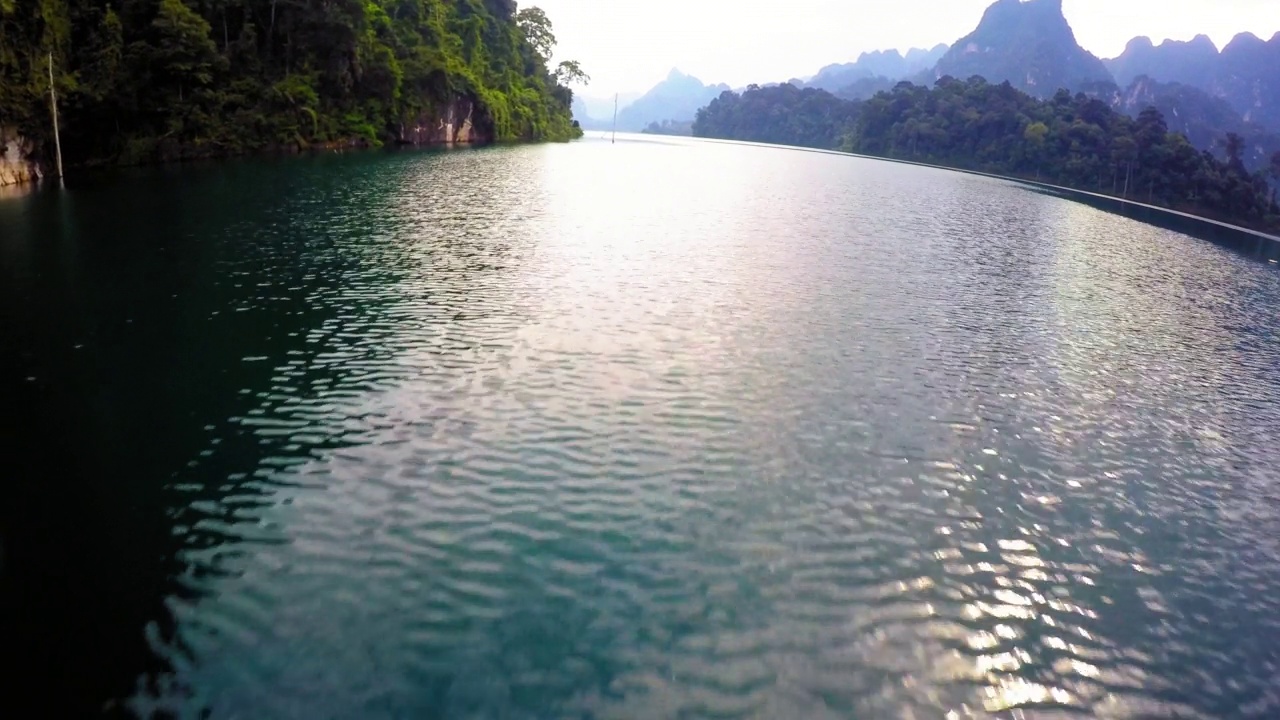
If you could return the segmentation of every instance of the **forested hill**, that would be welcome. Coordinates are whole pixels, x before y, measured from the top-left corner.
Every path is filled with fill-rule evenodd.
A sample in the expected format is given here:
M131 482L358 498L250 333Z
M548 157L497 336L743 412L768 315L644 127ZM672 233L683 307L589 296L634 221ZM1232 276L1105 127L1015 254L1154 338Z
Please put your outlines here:
M1113 194L1270 231L1280 230L1280 207L1267 181L1280 188L1280 152L1274 154L1267 169L1251 173L1242 161L1243 141L1236 133L1223 138L1226 160L1194 148L1184 135L1170 132L1162 115L1154 107L1145 110L1135 119L1114 110L1101 100L1063 90L1046 100L1034 98L1005 83L994 85L977 76L965 82L945 76L932 88L903 83L864 102L842 100L823 91L785 86L766 88L752 87L742 94L727 92L698 113L694 136L812 146L1029 178L1089 191Z
M524 139L567 139L578 134L571 121L569 84L584 78L574 62L547 67L555 40L548 17L537 8L518 10L514 0L0 0L0 135L23 135L46 161L52 151L48 59L52 56L60 108L63 151L69 164L233 154L267 148L334 144Z

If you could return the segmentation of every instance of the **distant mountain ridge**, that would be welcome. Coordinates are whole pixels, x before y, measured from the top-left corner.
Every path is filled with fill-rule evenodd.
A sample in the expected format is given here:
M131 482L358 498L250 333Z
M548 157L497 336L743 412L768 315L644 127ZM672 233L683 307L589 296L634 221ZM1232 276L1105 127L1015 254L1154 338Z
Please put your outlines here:
M1280 32L1266 42L1249 33L1240 34L1220 52L1208 35L1198 35L1190 41L1166 40L1157 46L1146 36L1132 39L1121 56L1103 61L1081 47L1063 12L1063 0L997 0L986 9L976 29L950 46L939 45L929 50L863 52L855 62L829 65L807 80L793 79L787 84L800 88L824 90L846 100L863 100L892 89L900 80L930 86L947 75L961 81L978 75L994 86L1004 82L1041 100L1053 97L1063 88L1102 100L1110 107L1136 118L1147 107L1156 107L1167 119L1169 129L1185 134L1197 148L1223 154L1227 133L1235 133L1245 141L1241 159L1252 168L1266 167L1271 153L1280 147Z
M1274 134L1280 133L1280 33L1265 42L1249 32L1238 35L1220 52L1208 36L1201 34L1189 41L1167 40L1156 46L1147 36L1132 39L1121 56L1103 62L1079 46L1062 10L1062 0L998 0L987 9L975 32L957 41L933 69L929 82L948 75L961 79L977 74L993 84L1005 81L1031 95L1046 99L1062 87L1074 92L1103 83L1115 86L1112 106L1136 117L1146 106L1157 106L1169 119L1170 125L1186 133L1197 147L1216 150L1227 132L1234 132L1251 141L1247 154L1256 165L1262 162L1260 155L1273 147Z
M592 96L575 93L572 108L574 119L578 121L584 130L603 130L611 128L616 104L619 109L628 105L640 97L641 93L635 92L619 93L616 98L611 95L606 97Z
M730 89L727 84L706 85L696 78L673 69L665 80L631 103L619 110L617 124L619 130L634 132L642 131L652 123L675 122L692 122L700 108L704 107L723 92Z
M1215 97L1223 99L1246 121L1280 132L1280 32L1266 42L1251 33L1240 33L1220 52L1208 37L1201 35L1188 42L1167 40L1156 46L1146 37L1136 38L1128 44L1123 54L1107 62L1120 84L1127 84L1140 75L1165 83L1178 83L1198 88Z
M929 70L942 58L949 48L946 44L940 44L930 49L912 48L904 55L895 49L862 53L855 62L828 65L807 81L791 82L797 86L817 88L837 93L862 81L879 78L889 81L896 81L908 78Z
M1167 82L1175 82L1202 88L1206 87L1212 82L1213 68L1219 56L1218 48L1208 36L1202 34L1189 41L1164 40L1158 47L1146 36L1137 37L1130 41L1121 56L1103 61L1112 73L1117 84L1128 85L1141 75Z
M1271 155L1280 150L1280 134L1260 125L1245 120L1224 100L1196 87L1179 83L1163 83L1143 75L1136 78L1123 89L1112 83L1100 83L1080 89L1084 94L1101 100L1114 109L1135 118L1148 107L1154 107L1164 116L1169 131L1184 134L1196 148L1222 153L1227 133L1235 133L1243 139L1242 162L1251 169L1267 168Z
M956 42L938 62L931 74L933 80L949 75L958 79L978 75L995 84L1007 81L1014 87L1037 97L1049 98L1060 88L1073 89L1085 83L1114 80L1102 60L1080 47L1063 13L1061 0L998 0L986 10L976 30Z

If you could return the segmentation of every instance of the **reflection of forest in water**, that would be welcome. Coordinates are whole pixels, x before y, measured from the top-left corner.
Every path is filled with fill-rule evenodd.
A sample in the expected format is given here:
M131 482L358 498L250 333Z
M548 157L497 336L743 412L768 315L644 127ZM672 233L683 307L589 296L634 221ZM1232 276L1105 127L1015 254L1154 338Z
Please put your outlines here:
M3 592L11 668L18 668L19 705L81 715L136 693L171 692L173 662L185 652L174 618L174 606L197 602L228 561L254 544L283 541L260 518L281 491L300 481L290 470L324 448L346 445L343 428L324 421L343 405L342 388L361 381L359 359L378 350L343 333L346 323L365 324L389 299L348 297L349 285L361 274L395 275L395 266L374 255L374 219L392 222L403 170L412 157L356 156L138 173L132 181L75 185L65 192L37 192L0 202L0 323L6 347L0 358L7 407L1 440L7 465L3 534ZM482 263L477 249L450 248L456 278L483 272L502 247L485 245ZM354 184L347 179L370 163L379 169ZM467 163L466 153L448 160Z

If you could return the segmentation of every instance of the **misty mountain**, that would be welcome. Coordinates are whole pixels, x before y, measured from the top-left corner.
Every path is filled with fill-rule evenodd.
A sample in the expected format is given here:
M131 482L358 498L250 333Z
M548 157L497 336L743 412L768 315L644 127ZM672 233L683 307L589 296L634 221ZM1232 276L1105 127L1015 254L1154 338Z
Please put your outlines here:
M590 130L601 129L601 121L592 115L589 107L584 99L575 95L571 108L573 119L578 122L584 130Z
M1050 97L1060 88L1074 89L1086 83L1112 80L1111 74L1100 59L1080 47L1062 11L1062 0L999 0L987 9L979 25L973 32L957 41L940 60L931 73L933 80L948 75L960 79L978 75L995 84L1007 81L1016 88L1041 98Z
M615 105L615 96L602 97L588 96L575 93L572 108L573 118L578 121L584 130L607 130L612 128ZM642 93L630 92L620 94L617 99L619 110L640 97Z
M1280 32L1267 42L1250 33L1239 34L1220 52L1207 37L1202 35L1189 42L1168 41L1155 47L1147 37L1137 38L1130 42L1123 54L1107 62L1119 83L1127 83L1141 74L1161 82L1193 86L1224 100L1246 121L1280 132Z
M723 84L711 86L705 85L698 79L673 69L665 80L637 99L620 110L618 116L618 130L638 132L655 122L672 121L692 121L699 109L707 105L723 92L729 90L729 86Z
M1222 51L1219 57L1213 86L1206 88L1213 95L1224 98L1247 120L1280 132L1280 33L1276 33L1267 43L1250 33L1242 33L1234 38Z
M1219 54L1218 48L1207 35L1197 35L1192 41L1166 40L1156 47L1148 37L1136 37L1128 43L1124 52L1116 58L1103 61L1119 84L1126 87L1141 75L1164 82L1174 82L1206 89L1212 83Z
M575 93L575 101L580 100L586 115L596 119L612 121L615 105L615 96L611 94L606 96L598 96ZM624 92L617 96L618 108L624 107L641 97L642 93L638 92Z
M1226 135L1233 132L1244 139L1243 159L1250 167L1259 168L1280 146L1280 32L1267 43L1248 33L1239 35L1220 52L1205 34L1188 41L1166 41L1157 46L1146 37L1134 38L1121 56L1104 62L1081 48L1062 10L1062 0L998 0L987 9L977 29L952 45L902 54L895 50L864 53L853 63L829 65L806 82L792 81L791 86L826 90L844 100L865 100L893 89L901 79L928 86L947 75L964 81L976 74L995 86L1005 81L1035 97L1050 98L1062 87L1102 100L1112 109L1136 118L1147 107L1156 107L1164 116L1171 131L1184 134L1195 147L1222 155Z
M1211 95L1202 89L1179 83L1162 83L1145 76L1139 76L1123 89L1109 82L1086 85L1080 89L1086 95L1100 99L1114 109L1135 118L1148 107L1155 107L1164 117L1169 131L1184 134L1196 148L1213 152L1220 157L1224 156L1224 141L1228 133L1236 133L1245 140L1242 160L1251 169L1265 168L1271 155L1280 149L1280 134L1246 120L1223 99Z
M839 94L843 90L860 82L877 78L893 82L917 75L932 68L949 48L944 44L940 44L931 49L911 48L904 56L896 49L863 53L855 62L829 65L821 69L819 73L806 82L790 81L798 87L811 87Z

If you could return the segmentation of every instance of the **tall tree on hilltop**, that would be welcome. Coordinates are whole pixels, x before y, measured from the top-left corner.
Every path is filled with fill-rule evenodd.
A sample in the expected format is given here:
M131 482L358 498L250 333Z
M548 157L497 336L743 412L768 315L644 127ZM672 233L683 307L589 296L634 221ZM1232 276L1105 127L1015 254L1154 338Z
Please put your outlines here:
M543 61L548 61L557 42L550 21L544 11L537 7L531 7L520 10L516 15L516 21L525 39Z

